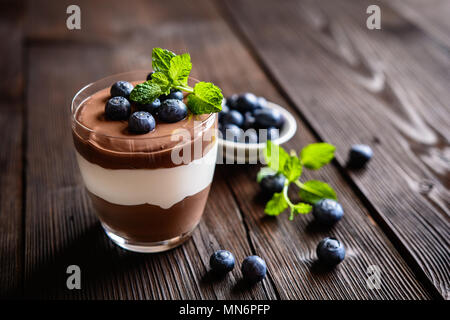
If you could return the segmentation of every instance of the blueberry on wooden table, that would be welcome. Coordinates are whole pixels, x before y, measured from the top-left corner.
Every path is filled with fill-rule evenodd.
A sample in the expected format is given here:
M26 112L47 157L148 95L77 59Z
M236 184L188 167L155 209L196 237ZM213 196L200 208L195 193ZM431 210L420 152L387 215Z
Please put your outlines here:
M226 250L218 250L211 255L210 260L210 266L213 271L219 274L224 274L231 271L234 268L235 264L235 259L232 253Z
M286 178L281 174L280 173L266 176L260 181L260 185L263 192L264 193L268 195L273 195L274 193L278 193L282 191L285 184Z
M184 96L182 91L180 90L175 89L171 89L169 94L167 95L162 95L158 98L162 101L166 100L171 99L183 100Z
M150 113L152 114L156 114L158 111L161 105L161 103L159 99L157 97L154 101L148 104L142 104L136 105L137 109L141 111L145 111Z
M255 283L260 281L264 279L266 275L267 271L267 267L265 261L258 256L254 255L245 258L242 264L241 269L244 279L251 283Z
M147 133L155 129L155 120L153 116L148 112L142 111L137 111L139 112L135 112L130 116L128 124L128 129L129 131L134 133L141 134Z
M352 168L361 168L366 165L367 162L372 158L373 154L373 152L369 145L358 144L360 145L353 145L350 150L349 155L349 157L347 165Z
M107 102L105 108L105 117L110 120L127 120L130 115L131 111L131 105L129 101L125 98L121 96L115 96L117 97L110 98Z
M325 265L331 267L336 265L343 261L345 257L345 249L342 243L338 240L334 238L328 237L320 241L317 247L316 251L319 261Z
M313 211L313 215L316 221L324 225L332 225L343 218L344 212L342 206L336 201L332 199L322 199L314 204Z
M132 84L126 81L118 81L112 85L110 89L111 98L112 97L121 96L126 98L128 99L134 87Z
M188 111L186 106L181 100L177 99L168 99L164 100L159 108L158 114L158 118L163 121L170 123L177 122L183 119L187 116Z

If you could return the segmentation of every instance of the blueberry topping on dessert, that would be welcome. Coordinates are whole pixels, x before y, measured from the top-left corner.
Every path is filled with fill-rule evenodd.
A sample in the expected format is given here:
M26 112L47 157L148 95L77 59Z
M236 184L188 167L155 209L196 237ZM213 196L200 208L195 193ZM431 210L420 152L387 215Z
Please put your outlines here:
M132 90L134 88L132 84L126 81L118 81L112 85L110 91L111 97L121 96L124 97L128 99Z
M233 124L229 123L225 124L222 124L221 128L220 129L222 136L225 140L233 141L234 142L238 142L241 140L242 130L237 126Z
M345 249L343 245L337 239L328 237L320 241L317 247L316 253L320 262L328 266L334 266L338 264L344 260L345 256Z
M210 266L213 271L219 274L224 274L229 272L234 269L235 263L235 259L232 253L226 250L217 250L210 258Z
M153 116L148 112L142 111L137 111L139 112L134 112L130 117L128 123L128 129L129 131L134 133L141 134L147 133L155 129L155 120Z
M175 99L168 99L164 100L159 108L158 114L158 118L163 121L170 123L177 122L185 118L188 114L188 110L185 104L181 100Z
M241 270L243 274L244 279L251 283L255 283L260 281L264 279L266 275L267 271L267 267L265 261L258 256L250 256L244 259L243 264L242 262Z
M137 109L141 111L145 111L150 113L152 114L156 114L159 109L161 105L161 103L159 99L157 98L151 103L150 104L136 105Z
M316 221L322 224L327 225L332 225L343 218L344 212L342 207L337 201L330 199L322 199L314 205L313 211L313 215Z
M231 109L237 109L238 107L237 103L238 97L238 95L237 94L233 94L233 95L227 98L226 101L226 105Z
M349 153L348 166L354 168L361 168L372 158L373 154L373 152L369 145L353 145Z
M241 113L235 110L230 110L229 112L225 114L222 118L222 124L224 125L228 124L232 124L237 126L240 127L242 126L244 122L244 118Z
M169 99L172 99L183 100L184 96L181 90L171 89L170 93L167 95L162 95L158 98L162 101Z
M243 135L241 138L241 142L243 142L249 144L254 144L258 143L258 136L255 129L248 129L246 130L245 130Z
M244 113L249 111L252 112L258 107L258 98L252 93L245 93L240 95L239 94L237 101L237 106L238 110Z
M146 78L147 81L152 79L152 75L154 74L154 71L153 71L149 73Z
M273 195L274 193L278 193L282 191L285 184L286 178L281 174L276 174L274 175L269 175L265 177L260 181L260 185L262 189L263 192L268 195Z
M268 108L264 108L262 109L257 109L254 113L255 121L256 125L260 128L265 128L274 127L279 129L283 126L284 121L283 117L279 111L272 109Z
M121 96L115 96L117 97L110 98L107 102L105 108L105 115L107 119L112 120L127 120L131 112L131 105L129 101L125 98Z

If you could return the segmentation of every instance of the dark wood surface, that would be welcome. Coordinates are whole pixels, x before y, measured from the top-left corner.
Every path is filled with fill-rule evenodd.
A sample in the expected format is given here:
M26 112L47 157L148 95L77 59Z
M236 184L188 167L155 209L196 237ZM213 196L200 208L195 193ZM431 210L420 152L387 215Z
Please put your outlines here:
M0 108L0 173L0 295L44 298L91 299L415 299L448 298L449 286L448 161L449 119L448 97L449 63L446 23L434 17L443 15L429 10L425 18L415 19L412 7L404 17L401 8L382 6L383 30L370 32L365 29L365 2L357 1L287 1L281 6L269 1L174 1L126 1L86 1L78 1L82 12L82 31L68 31L65 24L67 1L49 1L9 2L9 11L1 13L0 32L8 40L1 44L8 61L1 64L1 70L8 75L8 82L0 82ZM258 167L241 165L218 165L203 219L190 240L180 247L165 253L144 255L129 253L115 246L107 239L91 209L75 161L70 131L69 108L71 98L84 84L114 73L137 69L150 69L150 50L157 46L189 52L194 63L193 76L215 82L228 95L235 92L252 91L284 106L294 114L298 122L297 134L285 147L298 150L308 143L323 140L338 146L337 160L319 172L306 172L304 177L325 180L334 187L345 210L345 218L332 229L323 229L314 224L311 216L299 216L292 222L284 215L274 218L265 217L255 178ZM242 282L239 267L222 281L210 276L208 262L210 254L221 247L232 250L238 261L251 254L258 254L267 261L269 276L260 284L250 288ZM325 272L315 261L315 245L328 234L338 237L347 247L347 259L333 272ZM374 147L375 157L366 170L357 172L346 171L344 164L349 145L362 142ZM82 289L70 291L65 286L66 266L78 264L82 271ZM381 290L369 290L366 285L367 269L372 264L381 268ZM374 87L377 77L385 78L381 92Z

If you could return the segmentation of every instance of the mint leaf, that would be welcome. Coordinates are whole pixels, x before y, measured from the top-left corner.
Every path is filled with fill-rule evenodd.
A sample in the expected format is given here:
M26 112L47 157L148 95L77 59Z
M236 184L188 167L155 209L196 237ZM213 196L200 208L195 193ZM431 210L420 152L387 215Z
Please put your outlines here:
M301 202L294 205L293 208L295 214L307 214L312 210L312 206L308 204Z
M130 100L140 104L148 104L152 102L162 94L160 86L150 81L146 81L146 82L136 85L132 91L130 95Z
M257 181L258 183L262 181L261 180L267 176L270 176L276 174L276 172L272 169L269 167L262 167L259 171L257 175Z
M317 202L321 199L326 198L337 200L336 194L332 187L326 183L316 180L311 180L304 183L300 183L298 184L300 188L299 194L302 200L313 204Z
M174 85L178 85L187 86L187 81L192 68L192 66L189 53L184 54L175 56L170 61L169 67L168 74Z
M327 143L315 143L306 146L302 149L301 154L301 160L304 166L310 169L316 170L321 168L324 165L330 162L334 157L334 153L336 148L332 145Z
M275 171L278 172L282 172L285 166L287 159L289 159L289 154L280 146L273 143L272 141L268 140L265 147L264 152L265 162L266 160L267 165Z
M154 71L157 72L162 72L166 74L168 74L171 59L175 57L175 53L172 52L166 49L158 48L154 48L152 52L152 66Z
M295 156L291 156L286 159L283 169L282 167L282 174L287 178L289 182L293 182L299 178L302 172L302 164L299 158Z
M171 86L172 84L168 77L163 73L161 72L155 72L154 74L153 72L152 78L150 81L150 82L159 86L162 94L169 94L170 92Z
M270 201L267 203L264 211L267 215L276 216L283 212L288 206L288 204L285 198L284 197L283 193L275 193L272 197Z
M211 83L207 82L198 82L194 87L194 92L188 95L188 106L191 112L195 114L201 114L212 113L221 111L222 107L223 96L220 88Z

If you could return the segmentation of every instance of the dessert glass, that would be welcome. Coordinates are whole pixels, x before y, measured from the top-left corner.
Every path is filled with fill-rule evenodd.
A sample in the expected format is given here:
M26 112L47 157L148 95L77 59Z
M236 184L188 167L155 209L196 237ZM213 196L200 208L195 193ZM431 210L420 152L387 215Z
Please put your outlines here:
M109 87L115 82L121 80L132 82L141 81L146 78L147 71L136 71L111 76L85 86L74 96L71 107L72 132L77 160L83 180L94 209L106 233L113 242L126 249L138 252L158 252L170 249L183 243L190 235L201 219L207 199L214 172L217 154L217 114L203 115L198 122L197 116L189 115L187 120L189 125L181 130L166 130L143 135L106 134L98 127L92 128L85 125L78 117L80 110L92 100L93 95Z

